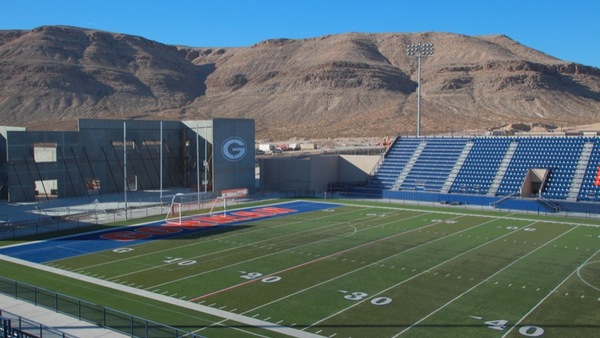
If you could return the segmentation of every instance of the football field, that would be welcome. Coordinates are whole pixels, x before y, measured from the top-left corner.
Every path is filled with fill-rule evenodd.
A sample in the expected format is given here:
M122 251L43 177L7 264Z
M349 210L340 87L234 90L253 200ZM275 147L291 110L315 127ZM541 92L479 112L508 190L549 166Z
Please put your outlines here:
M183 303L191 305L173 324L197 335L211 337L279 337L283 336L368 337L592 337L600 335L600 228L597 220L469 211L449 208L436 209L373 203L353 204L300 200L233 210L213 215L200 215L170 222L158 222L3 248L1 254L72 275L79 275L96 280L95 287L124 288L127 292L144 296L155 295L166 301L163 319L176 313ZM160 317L160 310L141 305L133 314L145 318Z

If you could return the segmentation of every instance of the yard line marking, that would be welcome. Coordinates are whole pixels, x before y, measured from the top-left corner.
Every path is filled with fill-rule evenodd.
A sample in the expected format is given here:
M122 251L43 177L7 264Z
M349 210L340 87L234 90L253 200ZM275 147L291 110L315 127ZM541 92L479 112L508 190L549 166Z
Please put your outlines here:
M456 236L464 232L469 231L487 224L495 221L494 220L490 220L459 231L416 246L374 262L370 264L345 273L303 289L292 293L280 298L243 312L243 314L253 311L286 299L301 293L337 280L345 277L354 273L378 264L383 261L388 260L412 251L426 246L433 243L443 240L447 238ZM431 270L456 258L456 257L450 259L413 276L406 280L397 284L399 285L422 274L427 273ZM333 316L330 316L310 325L301 330L305 330L331 317ZM517 231L516 230L515 230L498 238L501 238ZM340 313L346 311L344 310L337 312ZM352 308L354 305L347 308L348 309ZM371 296L367 299L373 298ZM362 300L357 303L363 302Z
M350 309L376 297L398 286L408 282L416 278L430 270L435 269L443 265L460 257L478 249L486 245L490 244L490 242L486 242L482 244L459 254L424 271L418 274L412 276L396 284L360 301L355 302L354 304L348 307L318 321L313 323L309 326L303 329L304 330L311 327L319 324ZM459 232L461 233L496 221L496 219L491 220L466 229ZM521 229L516 229L509 232L495 239L493 242L515 233ZM421 246L427 244L436 242L447 237L450 237L457 234L458 233L453 234L453 235L445 236L433 241L422 244Z
M517 213L509 213L505 216L499 215L491 215L479 214L473 215L452 211L445 210L441 211L437 210L426 210L415 208L403 206L399 206L387 207L379 206L378 208L382 209L398 211L405 211L422 212L426 211L432 214L444 214L449 215L474 216L486 218L492 218L498 220L509 220L530 222L533 220L526 218L514 217L520 215ZM561 224L573 226L579 226L600 227L600 225L587 223L581 223L565 221L553 220L544 220L540 222L547 223ZM336 204L344 206L356 206L358 205L346 202L337 202Z
M511 327L507 331L502 337L503 338L507 336L513 329L519 325L532 313L543 303L555 292L569 279L575 274L576 274L579 268L577 268L562 281L542 299L528 312ZM596 255L600 252L600 250L598 250L585 261L581 266L586 264Z
M303 222L304 220L294 222L290 222L273 226L259 228L243 233L234 233L217 238L202 241L202 243L229 240L233 238L246 235L250 232L251 233L272 231L272 229L288 226ZM87 266L86 268L95 267L110 264L135 258L142 258L147 256L150 254L140 254L127 257L121 259L113 260L93 265ZM356 213L360 210L357 210L358 206L354 206L355 208L343 213L339 213L335 215L329 215L316 217L312 220L319 220L349 214ZM152 252L151 254L156 254L170 251L182 248L198 245L198 243L191 243L191 244L180 246L176 248L170 247L166 249ZM278 236L274 238L269 238L262 241L252 243L253 245L267 241L279 238ZM152 221L154 222L141 223L138 225L150 225L159 223L161 222ZM300 233L314 233L314 229L303 231L298 232ZM355 219L355 223L367 218L367 217ZM196 217L204 215L203 213L189 217ZM331 227L337 226L340 224L332 224ZM223 250L225 251L232 250L232 249ZM274 206L278 204L270 204ZM276 219L276 217L270 219ZM285 235L279 237L285 237ZM330 226L326 226L325 228ZM77 269L73 271L79 270Z
M334 253L324 256L319 256L317 258L289 268L263 276L264 277L251 280L220 290L214 292L206 295L200 296L191 300L200 299L224 291L228 290L260 280L261 280L265 277L268 277L297 268L302 266L329 258L337 259L339 255L375 243L412 232L414 229L392 235L375 241L369 242ZM268 257L273 255L277 255L279 252L269 254L257 257L244 261L206 271L196 274L189 275L185 277L160 284L154 285L154 287L161 286L186 279L195 277L234 266ZM294 248L298 248L306 245L310 245L328 240L329 239L324 239L300 245ZM401 221L410 219L419 216L417 215L401 219ZM294 252L296 251L287 249L282 252ZM433 226L436 224L430 224L429 226ZM392 222L398 221L397 219ZM346 258L342 259L346 261Z
M314 229L308 229L310 230L300 231L296 233L284 235L277 237L270 237L260 242L276 241L277 239L284 238L289 238L295 236L294 238L301 234L307 233L312 235L316 233ZM142 272L161 268L172 264L169 263L161 265L148 265L148 268L139 270L132 271L127 273L115 276L112 278L118 277L122 277ZM208 256L212 256L229 251L239 250L241 247L233 247L217 251L215 251L198 256L190 257L192 259L199 259ZM331 230L330 228L334 229L348 226L349 221L341 224L337 223L322 227L320 232L324 233ZM127 258L123 258L127 260L134 258L143 257L167 251L176 250L187 247L188 246L180 246L175 248L172 247L166 250L159 251ZM347 212L338 214L336 216L357 213L356 208ZM335 216L333 215L328 215L312 219L313 221ZM170 282L154 285L155 287L165 285L174 281L170 281ZM294 248L299 248L306 245L313 244L314 242L300 245ZM412 216L401 219L400 221L410 219L417 216ZM289 226L303 221L287 223L287 226ZM261 230L266 230L270 231L275 227L269 227ZM201 275L200 273L195 275L191 275L185 278L189 278ZM363 218L357 219L351 222L361 222ZM118 261L106 262L97 265L108 264ZM319 241L326 241L331 240L331 238L325 238ZM191 246L198 245L198 243L188 245ZM203 273L210 272L215 270L210 270ZM239 234L235 236L240 236L244 234ZM239 262L235 264L240 264L244 262ZM272 254L262 256L266 257ZM177 282L181 280L173 280ZM250 243L245 245L251 245ZM399 220L394 220L395 222ZM222 258L223 256L218 257ZM258 257L254 259L260 258Z
M40 270L63 275L67 277L108 288L121 291L154 300L173 305L186 309L222 318L224 322L229 320L241 323L253 327L259 327L288 336L300 338L320 338L319 336L290 327L284 326L278 326L271 323L255 319L242 315L220 310L195 303L181 300L122 285L115 283L84 276L78 273L61 270L47 266L0 254L0 259ZM255 332L247 331L235 326L220 325L227 328L243 332L247 334L268 338L268 337L256 334ZM213 321L210 322L206 319L199 317L193 317L209 324L204 328L216 325ZM183 316L187 316L184 312L170 311ZM157 307L148 303L147 306Z
M417 229L407 231L361 244L329 255L320 257L309 261L274 272L257 278L240 283L203 295L197 297L190 300L192 302L206 298L227 291L252 283L259 281L266 277L276 276L277 275L283 273L321 261L334 256L338 256L345 253L386 240L412 232ZM274 254L270 254L249 260L250 261L263 258ZM204 273L215 271L227 267L221 267L212 270L203 272ZM426 227L438 225L440 223L432 223ZM180 279L181 280L197 276L193 275ZM427 243L432 243L438 240L435 240ZM448 236L444 236L438 239L444 238ZM233 264L238 266L239 263ZM346 261L346 258L342 259ZM380 260L384 262L384 259ZM314 244L315 242L309 243ZM160 284L156 286L163 285ZM389 259L390 257L385 258Z
M401 335L414 327L425 320L454 302L470 292L480 286L484 283L525 258L543 248L553 242L569 233L578 227L573 227L541 246L536 248L532 251L531 251L515 260L496 272L480 282L454 298L449 301L445 304L440 307L411 325L397 334L391 337L393 338L397 337Z
M128 273L112 277L121 277L142 272L161 268L164 266L170 265L170 263L157 266L149 266L148 268L134 271ZM215 254L222 253L228 251L238 250L240 247L234 247L215 252L212 252L198 256L190 257L197 259L201 258L205 256L214 256ZM165 283L159 284L154 285L153 287L160 286L167 284L185 279L201 275L216 270L210 270L199 274L191 275L182 279L174 280ZM307 232L307 233L314 234L314 230L306 230L293 234L295 237L299 234ZM263 241L272 241L282 237L289 237L292 235L284 235L279 237L266 239ZM347 224L333 224L329 227L343 227L347 226ZM176 248L170 248L169 250L177 250L183 247L178 247ZM329 231L327 227L323 227L323 232ZM355 213L357 210L353 210L346 213ZM313 243L306 243L308 244L303 244L297 247L299 247ZM140 255L135 257L142 257L146 255ZM261 257L265 257L273 254L269 254ZM245 262L238 262L235 264L240 264ZM325 218L326 217L314 218L317 219ZM221 268L226 268L230 266L225 266ZM163 250L158 253L166 251L168 250ZM253 259L259 259L260 257L257 257ZM154 252L150 254L157 253L158 252ZM272 227L268 228L272 230ZM330 240L328 239L322 239L325 240ZM360 221L360 219L356 221ZM222 258L222 256L218 258Z

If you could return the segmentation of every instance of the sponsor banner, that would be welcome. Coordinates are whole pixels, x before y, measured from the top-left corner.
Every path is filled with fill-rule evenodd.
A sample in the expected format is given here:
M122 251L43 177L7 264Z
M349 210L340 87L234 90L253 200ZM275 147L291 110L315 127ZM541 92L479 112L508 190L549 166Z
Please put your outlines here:
M248 195L248 189L246 188L241 188L239 189L234 189L222 190L221 193L221 197L226 198L240 198L247 197Z

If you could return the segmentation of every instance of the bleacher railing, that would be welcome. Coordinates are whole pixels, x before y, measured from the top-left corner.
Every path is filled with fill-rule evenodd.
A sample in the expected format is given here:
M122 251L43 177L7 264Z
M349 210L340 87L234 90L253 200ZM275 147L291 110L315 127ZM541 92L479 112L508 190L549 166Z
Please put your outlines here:
M59 330L54 329L4 310L0 310L0 318L2 325L0 328L0 337L40 338L77 338L76 336L68 334Z
M2 277L0 277L0 293L46 308L71 316L78 319L134 337L200 337L192 333L138 317L113 309L72 297Z

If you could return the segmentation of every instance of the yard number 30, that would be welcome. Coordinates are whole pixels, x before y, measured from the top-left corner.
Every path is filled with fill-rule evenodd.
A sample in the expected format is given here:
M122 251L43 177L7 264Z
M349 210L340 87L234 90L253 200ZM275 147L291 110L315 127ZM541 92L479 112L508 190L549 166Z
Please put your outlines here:
M367 297L368 297L368 294L363 292L352 292L352 293L345 295L344 298L348 300L357 301L362 300ZM377 297L370 300L371 304L381 306L390 304L392 301L392 299L388 297Z

